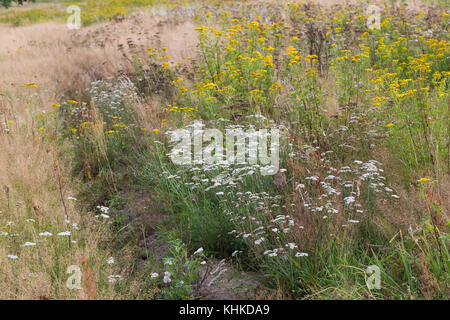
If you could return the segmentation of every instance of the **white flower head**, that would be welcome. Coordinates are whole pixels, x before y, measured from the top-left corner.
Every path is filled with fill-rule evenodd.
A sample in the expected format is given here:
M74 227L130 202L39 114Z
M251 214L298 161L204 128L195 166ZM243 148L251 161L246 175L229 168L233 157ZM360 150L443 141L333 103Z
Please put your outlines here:
M232 253L232 257L233 257L240 252L238 251L240 250L236 250Z
M193 254L194 255L202 253L204 250L203 248L200 248L196 250Z
M347 205L349 205L355 202L355 198L352 196L347 196L349 197L345 197L344 200Z
M258 245L262 243L261 242L265 240L265 238L263 237L260 238L254 241L254 244Z

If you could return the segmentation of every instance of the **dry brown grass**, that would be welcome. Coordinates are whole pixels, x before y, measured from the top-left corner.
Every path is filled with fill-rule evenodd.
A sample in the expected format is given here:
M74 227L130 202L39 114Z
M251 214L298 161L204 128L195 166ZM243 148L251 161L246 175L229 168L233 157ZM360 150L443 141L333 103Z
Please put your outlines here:
M140 20L101 24L77 31L70 31L63 25L49 23L27 27L0 26L0 75L0 114L1 124L0 143L2 151L0 155L0 229L9 234L0 238L4 245L0 247L0 298L11 299L70 299L139 297L139 285L132 281L126 293L116 293L106 277L111 274L128 275L131 258L126 250L118 255L100 246L112 236L108 227L91 213L86 213L75 206L75 202L66 198L76 194L77 188L71 180L71 165L66 157L61 158L56 155L65 153L61 146L53 142L54 131L51 127L55 120L52 104L59 101L67 92L75 96L67 97L74 99L92 81L128 71L129 62L117 48L119 42L135 36L134 30L143 24L151 37L159 33L161 38L170 39L166 45L169 53L172 47L174 59L184 59L193 52L187 51L186 41L193 41L192 37L184 37L182 32L187 26L155 27L157 22L144 18ZM70 265L79 265L85 272L82 290L69 290L66 286L66 268ZM38 113L46 110L48 125L40 134L36 126ZM95 41L104 36L112 36L104 31L119 33L115 41L100 45ZM128 261L120 267L105 264L110 255L119 260ZM61 199L58 187L58 178L62 181L63 196ZM71 237L56 235L67 230L71 230ZM136 37L134 41L143 44L149 39ZM20 86L34 81L38 88ZM35 243L35 247L21 247L27 241ZM45 231L54 234L48 237L38 236ZM71 223L66 223L64 204ZM9 259L7 255L17 255L18 259ZM74 222L78 225L79 231L73 227ZM179 35L178 40L171 35Z

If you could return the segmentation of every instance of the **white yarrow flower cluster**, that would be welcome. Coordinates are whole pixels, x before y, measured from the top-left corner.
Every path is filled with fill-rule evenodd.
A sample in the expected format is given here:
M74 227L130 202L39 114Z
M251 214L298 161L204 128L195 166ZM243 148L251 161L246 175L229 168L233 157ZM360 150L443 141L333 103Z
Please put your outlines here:
M170 276L171 276L170 272L166 271L165 270L164 275L163 282L166 283L166 284L171 282L171 280Z
M108 281L111 283L113 283L119 280L122 280L123 279L121 275L109 275L108 277Z

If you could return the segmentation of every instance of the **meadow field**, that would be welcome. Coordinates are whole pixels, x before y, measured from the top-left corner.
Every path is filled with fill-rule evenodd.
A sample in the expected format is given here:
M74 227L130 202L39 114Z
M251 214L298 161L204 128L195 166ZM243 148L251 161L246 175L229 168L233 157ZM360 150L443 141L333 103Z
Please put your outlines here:
M449 300L450 118L449 112L450 50L449 33L450 5L447 1L283 0L112 0L38 1L0 8L0 299L412 299Z

